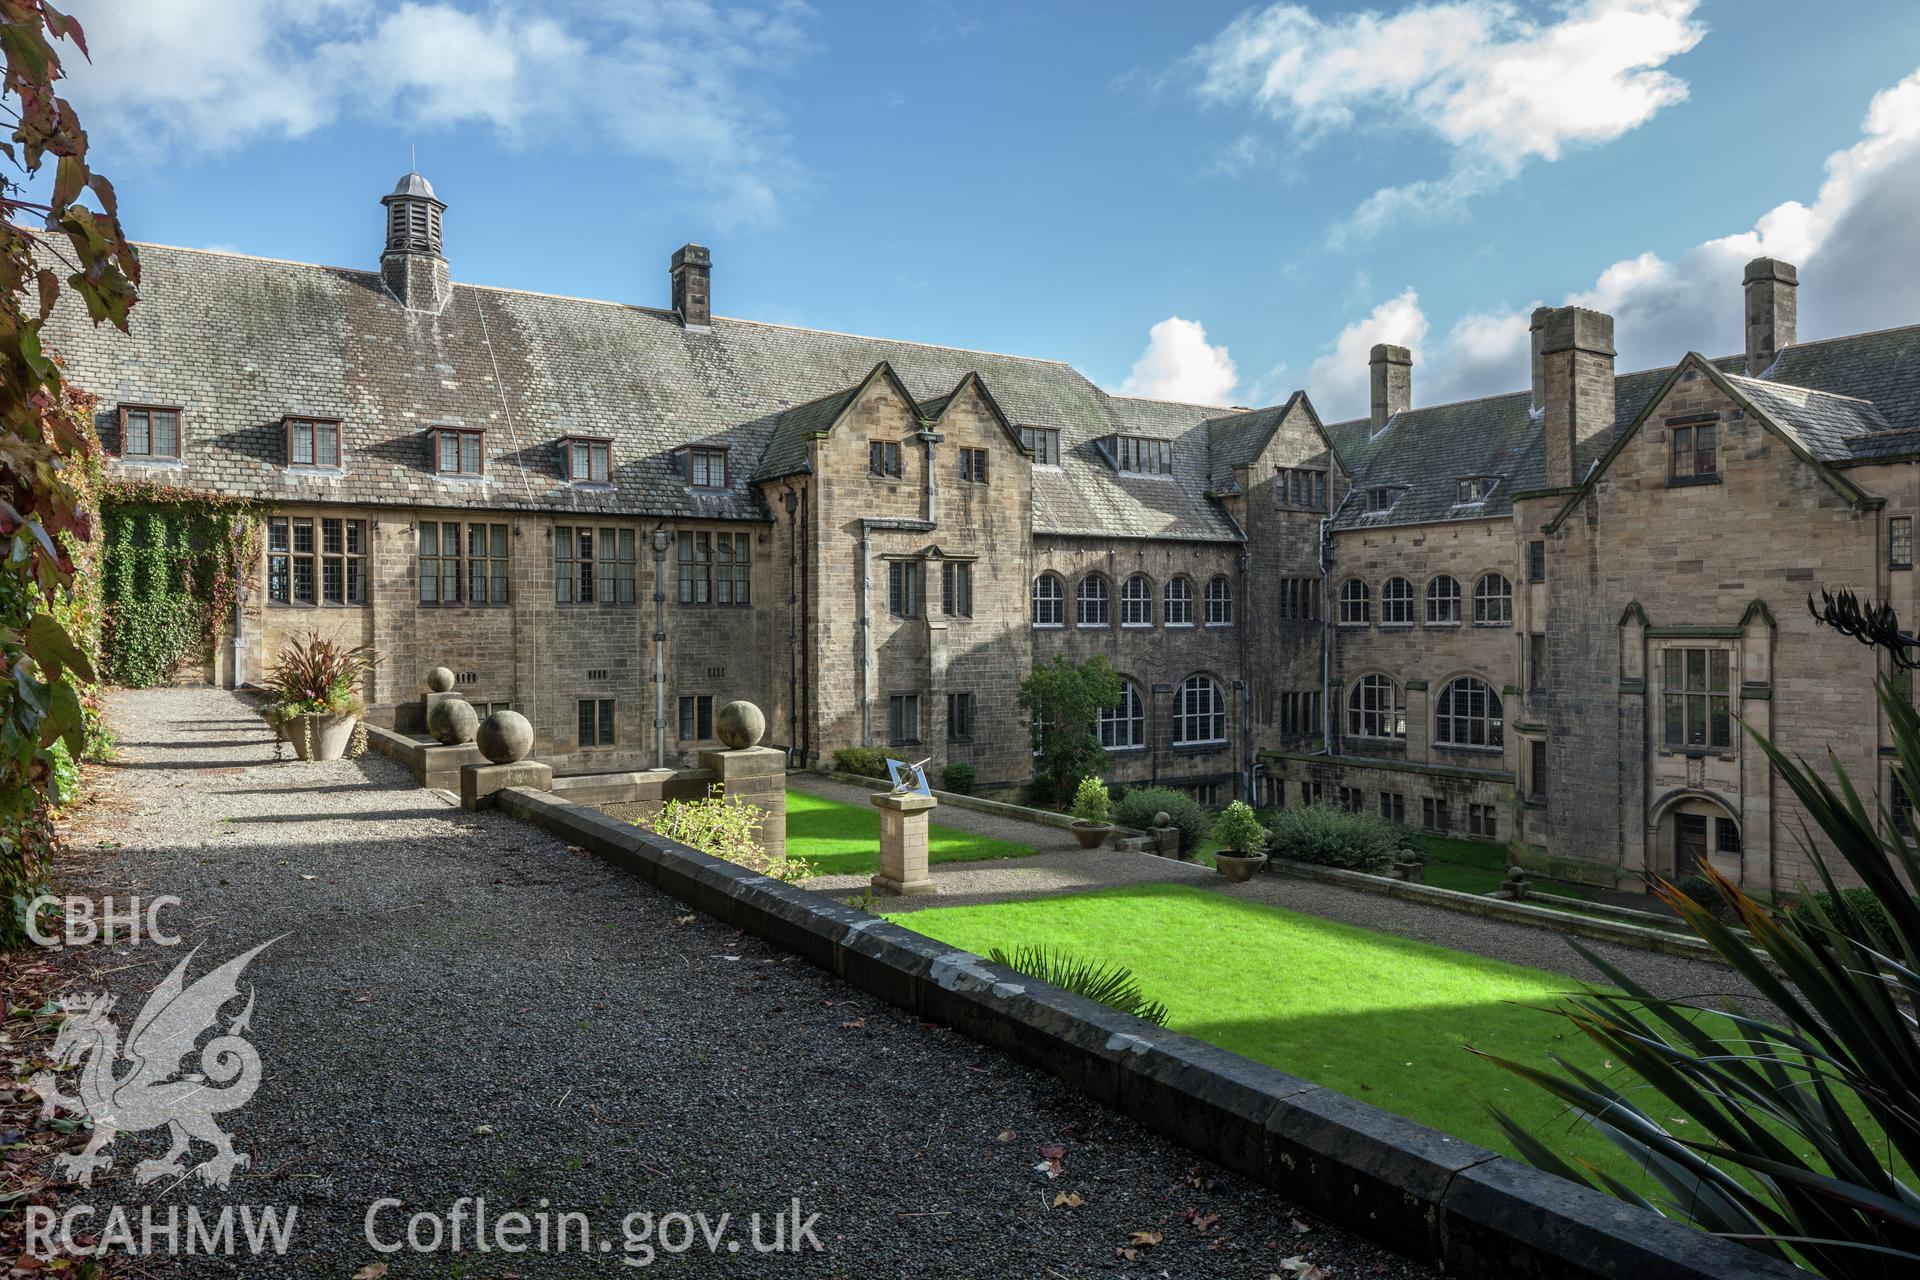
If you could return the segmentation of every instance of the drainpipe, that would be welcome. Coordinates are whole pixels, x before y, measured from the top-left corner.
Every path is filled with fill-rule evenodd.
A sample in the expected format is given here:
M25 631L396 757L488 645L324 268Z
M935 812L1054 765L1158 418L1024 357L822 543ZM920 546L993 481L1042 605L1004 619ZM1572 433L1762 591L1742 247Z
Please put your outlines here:
M789 767L793 766L799 751L798 724L799 715L798 702L798 533L796 519L798 496L790 483L781 494L781 501L789 522L789 594L787 603L789 616L788 653Z
M801 668L804 684L804 702L801 729L803 739L801 759L803 765L811 765L813 761L812 735L814 724L811 662L810 545L803 545L800 554L800 598L803 621L800 640ZM801 518L800 525L809 540L814 532L810 500L810 489L803 488L800 493Z
M663 525L652 531L651 538L655 568L655 586L656 626L654 637L655 726L656 730L656 768L666 768L665 649L667 637L665 604L666 600L664 572L667 551L672 535Z
M246 682L244 664L244 606L249 594L244 585L237 588L235 597L233 617L234 634L232 644L232 687L237 690L243 687Z
M859 637L858 673L859 677L859 702L861 722L861 746L872 746L872 712L869 688L872 659L872 641L870 615L870 542L869 521L862 520L859 544L860 559L857 600Z
M1249 662L1249 634L1254 621L1249 583L1250 555L1244 546L1237 558L1238 590L1241 614L1237 622L1242 711L1243 777L1243 796L1249 805L1257 804L1252 680Z
M923 493L923 519L931 524L935 519L936 473L934 446L945 438L932 430L932 423L923 421L922 429L916 434L924 446L925 478Z

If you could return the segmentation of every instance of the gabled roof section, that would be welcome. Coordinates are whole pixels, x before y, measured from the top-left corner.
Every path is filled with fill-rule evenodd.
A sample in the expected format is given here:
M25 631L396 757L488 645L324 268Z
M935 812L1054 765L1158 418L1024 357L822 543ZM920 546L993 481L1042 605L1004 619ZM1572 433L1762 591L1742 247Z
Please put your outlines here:
M1644 403L1638 413L1544 528L1550 534L1555 532L1604 475L1628 442L1637 434L1672 387L1690 371L1698 371L1777 436L1832 487L1857 508L1876 502L1840 474L1810 446L1810 440L1824 447L1832 443L1840 422L1861 423L1861 407L1870 412L1873 406L1852 400L1846 408L1837 403L1846 399L1724 372L1721 363L1691 352L1673 367ZM1775 416L1775 408L1787 415L1787 422Z
M1853 458L1853 444L1861 438L1890 431L1890 424L1871 401L1798 386L1728 374L1725 380L1766 413L1773 423L1794 436L1808 453L1824 462L1838 462Z
M1795 344L1780 353L1771 367L1759 374L1764 380L1870 400L1894 430L1920 429L1920 326L1908 326Z
M1366 512L1364 502L1347 503L1333 521L1337 529L1484 519L1510 515L1514 491L1541 487L1545 482L1544 440L1539 420L1530 413L1531 392L1520 392L1437 406L1411 408L1396 414L1379 432L1372 432L1370 419L1358 419L1329 428L1343 461L1350 463L1354 489L1389 486L1400 494L1385 512ZM1457 503L1459 479L1484 476L1499 479L1486 500L1464 505Z
M1206 424L1209 444L1209 489L1216 494L1235 492L1235 468L1251 464L1268 445L1296 404L1304 400L1304 391L1295 391L1283 404L1241 412L1212 419Z
M925 402L919 406L923 419L937 427L954 402L969 386L976 392L1015 448L1030 455L1032 451L1021 438L1018 429L1010 420L984 381L975 373L968 371L947 395Z
M783 411L776 420L772 436L754 479L761 482L811 470L807 446L808 439L830 432L851 405L876 381L887 380L906 403L917 404L888 361L882 360L858 384Z

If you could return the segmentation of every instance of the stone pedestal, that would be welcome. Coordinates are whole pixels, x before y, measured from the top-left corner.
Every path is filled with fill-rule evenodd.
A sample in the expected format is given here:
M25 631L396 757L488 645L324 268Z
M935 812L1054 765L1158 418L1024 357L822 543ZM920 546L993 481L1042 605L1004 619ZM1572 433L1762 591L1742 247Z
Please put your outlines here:
M438 702L452 699L465 700L464 693L452 691L423 693L417 703L403 703L395 709L395 727L397 731L411 733L426 733L427 716Z
M434 789L457 790L459 786L459 770L470 764L486 764L485 758L476 746L470 743L453 746L436 744L422 746L420 753L420 768L415 780L418 785Z
M914 794L877 793L871 796L871 803L880 810L881 824L879 871L870 881L875 888L905 895L934 893L938 890L929 875L928 846L929 813L938 803L933 797Z
M724 788L724 794L736 797L765 811L759 839L768 853L776 857L784 857L786 853L786 752L774 748L754 746L728 750L703 750L698 753L699 767L713 772L716 784Z
M463 765L459 772L459 785L462 809L493 808L495 793L509 787L524 787L537 790L552 790L553 774L551 766L535 761L526 760L512 763L475 763Z

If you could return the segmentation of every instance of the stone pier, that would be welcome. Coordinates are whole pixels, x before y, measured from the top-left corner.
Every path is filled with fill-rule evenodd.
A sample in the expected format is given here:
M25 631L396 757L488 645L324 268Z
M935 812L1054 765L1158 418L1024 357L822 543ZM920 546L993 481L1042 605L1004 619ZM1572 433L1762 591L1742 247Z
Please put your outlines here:
M929 875L929 813L939 803L933 797L911 793L889 793L872 794L871 801L880 812L881 824L879 871L871 880L875 888L905 895L926 894L938 892Z

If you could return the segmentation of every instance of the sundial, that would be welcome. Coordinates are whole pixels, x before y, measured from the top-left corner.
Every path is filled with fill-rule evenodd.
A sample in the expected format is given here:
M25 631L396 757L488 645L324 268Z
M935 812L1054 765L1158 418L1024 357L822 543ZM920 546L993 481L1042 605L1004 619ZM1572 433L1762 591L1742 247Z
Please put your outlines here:
M886 760L893 795L915 794L931 798L931 790L924 772L924 765L930 762L931 756L919 762L910 763L893 759Z

